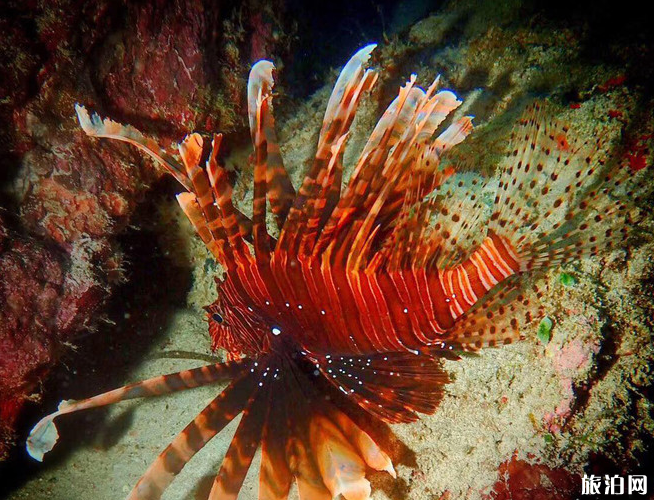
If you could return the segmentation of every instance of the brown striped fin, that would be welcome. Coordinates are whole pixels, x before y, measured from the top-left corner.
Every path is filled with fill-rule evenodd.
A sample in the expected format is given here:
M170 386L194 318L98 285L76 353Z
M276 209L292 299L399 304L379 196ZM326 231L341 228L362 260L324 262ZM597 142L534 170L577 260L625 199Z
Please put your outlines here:
M203 140L200 134L194 133L188 135L179 145L179 152L185 166L187 174L193 185L193 191L197 199L198 204L206 219L207 225L211 227L214 224L218 224L218 228L222 229L222 225L220 222L220 214L216 206L212 190L207 173L200 165L202 159L203 145Z
M433 255L438 249L428 237L430 230L430 217L434 211L433 203L429 201L423 202L418 200L417 196L419 189L408 191L404 198L404 204L391 233L378 252L387 259L386 269L392 271L411 267L420 268L418 261L427 254Z
M356 107L357 96L352 92L359 86L359 95L364 89L369 90L377 79L372 77L374 73L363 70L370 58L372 51L376 48L376 44L371 44L362 48L353 55L340 73L327 105L319 140L319 153L328 154L332 142L345 132L338 133L335 129L340 128L352 115L348 108L352 106Z
M294 476L290 471L286 450L289 434L292 429L286 406L277 402L277 394L271 391L269 401L268 416L263 430L261 452L261 461L259 479L259 500L287 500Z
M438 127L452 111L462 104L451 91L442 91L432 95L437 84L438 78L426 93L416 88L410 89L414 99L408 99L402 109L403 118L392 124L391 119L394 106L393 102L376 127L364 150L364 154L382 146L381 138L386 127L392 126L393 131L385 148L395 147L398 142L402 144L400 151L394 151L393 161L406 165L391 198L402 195L407 188L411 172L416 169L423 174L424 196L433 190L435 185L431 178L437 173L441 154L445 149L461 142L471 130L470 117L466 117L453 124L430 145L431 138Z
M182 430L156 459L137 483L128 496L126 500L159 500L163 493L192 457L199 451L243 410L247 401L247 395L254 390L255 382L248 372L235 380Z
M414 86L415 80L414 74L383 115L370 137L341 200L335 209L321 236L314 252L321 252L331 239L337 238L340 246L350 241L348 268L359 267L370 257L378 267L384 259L376 255L367 256L362 253L364 246L371 248L383 246L397 237L390 234L395 226L403 217L400 213L406 202L407 195L415 200L414 204L443 182L453 172L439 169L440 159L443 152L465 138L472 128L470 117L466 117L453 124L431 143L431 137L450 112L461 104L454 94L448 91L435 92L438 79L425 91ZM378 244L370 241L370 236L374 230ZM422 228L413 228L419 233Z
M425 132L425 127L417 132L412 140L413 144L402 161L407 166L404 173L394 184L394 190L388 195L388 199L380 211L378 221L386 231L391 230L400 210L401 206L405 204L404 198L408 195L412 196L419 200L428 195L442 184L455 171L453 167L449 165L441 169L441 159L444 152L462 141L472 130L472 124L471 117L464 117L449 127L430 144L424 141L420 143L418 137ZM455 101L456 106L461 102ZM415 183L419 180L419 184Z
M178 201L196 229L200 237L214 255L216 247L220 254L219 262L227 268L231 268L231 262L225 262L233 260L222 221L222 216L216 205L213 193L207 173L200 165L203 152L203 139L199 134L195 133L187 136L179 145L179 151L188 175L193 185L194 201L188 197L182 198L178 197ZM198 214L193 210L197 206L203 217L198 218ZM207 240L207 231L209 236Z
M314 161L299 190L279 239L278 251L296 254L307 227L307 218L306 207L308 202L320 196L324 178L328 176L330 159L334 151L333 147L347 133L356 113L357 108L363 94L371 89L377 78L376 72L364 69L376 45L369 45L359 50L350 60L341 72L330 97L325 114ZM325 194L329 196L329 204L325 203L319 220L325 220L327 216L322 217L326 207L331 209L335 203L335 197L340 191L340 186L335 186L335 180L340 180L341 175L340 171L333 176L332 187ZM341 169L341 163L338 158L331 166ZM336 154L342 154L342 149L338 148Z
M260 116L265 113L268 108L269 103L268 98L264 98L260 92L256 102L256 116L254 122L256 129L252 131L255 154L254 181L253 206L253 238L255 253L258 262L265 263L269 261L270 257L269 237L267 232L266 223L266 201L267 181L266 177L268 153L266 136L263 130L263 121Z
M205 245L220 264L229 269L233 266L233 259L227 258L225 252L225 244L224 240L215 240L208 226L205 218L200 208L197 198L193 193L188 192L184 192L177 195L177 200L180 206L202 240Z
M305 209L307 220L304 232L301 237L300 250L300 255L310 255L312 251L321 226L325 221L327 216L337 203L337 199L340 194L340 186L342 175L342 157L344 145L348 135L344 133L332 147L332 152L326 172L322 177L319 194L313 198L307 200Z
M394 141L397 147L397 137L402 136L408 121L424 92L414 88L415 74L400 90L399 96L391 105L380 121L387 123L378 146L372 151L364 150L356 166L343 196L332 213L314 249L314 254L321 253L344 227L348 233L344 239L349 239L350 244L356 240L359 247L363 246L374 226L375 218L382 207L385 198L392 189L388 184L392 184L400 172L400 167L397 163L389 161L390 151L388 144ZM357 217L364 220L358 224L349 224L352 219ZM341 246L343 254L352 254L347 247ZM405 110L405 103L410 111Z
M83 106L76 104L75 108L77 113L80 124L85 133L91 137L106 138L126 142L144 151L164 167L187 191L199 194L198 198L204 200L203 196L206 192L197 193L193 182L185 172L186 168L156 144L154 140L143 135L140 131L128 125L123 125L108 118L103 119L95 113L90 114ZM252 223L248 217L238 210L234 208L234 215L238 223L239 230L242 237L249 240L251 237ZM207 218L210 231L219 231L220 221L211 215ZM196 141L199 136L193 133L187 140ZM191 141L187 145L191 147Z
M89 114L85 107L76 103L75 108L80 125L86 134L91 137L107 138L117 140L131 144L142 150L156 160L188 190L192 191L192 184L188 178L184 173L183 167L171 156L167 153L152 139L143 135L140 131L133 127L128 125L124 125L107 118L103 119L95 113Z
M271 205L271 210L275 214L279 228L283 226L295 196L295 191L284 166L275 131L275 125L272 110L272 91L274 84L272 73L274 66L272 62L263 60L256 63L251 70L248 82L248 109L250 130L255 151L259 148L265 148L266 156L266 192ZM268 103L263 108L259 103L264 101ZM260 152L256 156L260 158Z
M412 139L408 141L409 146L407 152L400 161L407 166L394 184L394 188L388 197L379 213L378 220L386 230L391 229L401 207L404 203L404 198L408 195L419 201L440 186L455 171L451 166L441 168L441 159L444 152L463 141L472 130L472 118L468 116L461 118L451 125L430 144L426 139L419 139L424 135L431 137L434 131L433 125L430 121L432 108L437 118L434 122L440 124L444 118L443 114L453 111L461 102L454 97L449 98L451 92L445 91L434 96L434 100L444 93L448 96L447 105L440 106L438 101L432 104L424 103L416 115L427 114L422 125L417 125Z
M45 417L33 428L27 441L27 449L29 454L37 460L41 461L44 454L52 449L58 438L58 434L53 420L59 416L78 411L107 405L122 401L141 397L156 396L209 384L228 379L233 377L249 366L250 361L236 361L220 364L210 365L199 368L156 377L140 382L131 384L90 398L78 401L62 401L57 411Z
M236 263L240 265L244 265L251 260L252 257L240 231L239 222L237 211L233 205L232 200L232 187L229 181L227 173L223 166L218 163L218 153L222 139L222 134L215 134L213 139L211 152L206 165L206 169L213 194L222 214L222 222L227 238L234 253Z
M237 429L224 458L209 495L208 500L236 500L261 440L263 427L268 413L268 408L270 404L269 393L272 385L261 382L260 387L256 387L245 408Z

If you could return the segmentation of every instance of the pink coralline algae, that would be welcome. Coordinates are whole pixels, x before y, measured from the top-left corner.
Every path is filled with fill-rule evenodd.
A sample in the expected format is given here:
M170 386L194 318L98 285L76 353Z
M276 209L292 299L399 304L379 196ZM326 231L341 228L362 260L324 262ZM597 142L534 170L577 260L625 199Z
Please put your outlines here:
M572 414L574 402L576 398L574 388L575 380L579 374L588 368L594 355L598 353L600 347L598 343L590 342L584 342L579 339L575 339L556 352L554 359L554 367L560 378L561 392L563 396L561 400L553 412L546 413L543 417L543 421L547 431L553 433L557 433L561 432L563 426Z
M559 374L569 376L573 375L587 367L591 360L593 355L599 353L599 345L595 343L585 343L578 339L576 339L564 346L556 353L554 363L555 368Z
M129 6L127 16L134 21L133 31L120 32L120 43L111 44L102 50L108 57L98 69L96 76L105 90L107 100L118 113L131 116L136 109L143 119L156 120L168 124L175 124L183 129L193 128L193 123L206 117L208 109L193 110L188 104L195 102L201 108L198 95L200 88L208 84L210 77L206 70L212 67L208 59L211 55L204 52L202 47L219 19L216 12L206 12L201 1L188 0L178 9L172 3L152 2Z

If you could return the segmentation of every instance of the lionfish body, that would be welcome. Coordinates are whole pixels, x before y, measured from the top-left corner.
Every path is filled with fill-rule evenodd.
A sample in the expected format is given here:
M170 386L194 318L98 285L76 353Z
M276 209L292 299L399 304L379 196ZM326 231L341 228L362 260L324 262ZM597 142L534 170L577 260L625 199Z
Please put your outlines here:
M576 260L622 240L634 210L613 196L632 174L620 165L605 168L600 142L583 144L568 137L568 128L548 119L538 104L533 106L515 128L508 156L500 169L495 199L487 203L478 194L477 179L441 166L442 153L464 140L472 128L470 116L455 121L434 139L436 131L460 102L451 91L437 91L438 79L424 92L411 78L381 118L360 155L347 186L341 190L343 149L361 97L375 85L376 74L365 67L374 46L362 48L343 69L328 104L313 163L296 194L283 165L271 114L273 64L264 60L253 66L248 86L249 119L254 150L254 200L251 220L233 205L227 174L218 154L222 136L216 134L209 149L199 134L190 134L179 146L182 165L133 128L96 117L77 107L80 122L87 135L124 140L141 148L165 166L186 189L177 200L210 251L227 273L218 283L218 300L207 308L214 347L225 348L231 361L143 381L79 402L63 402L57 412L43 419L32 432L27 449L39 460L58 438L52 419L62 414L131 398L154 395L230 379L228 387L188 425L158 457L127 498L156 500L195 453L239 414L243 415L208 498L236 498L257 449L262 447L259 499L286 499L295 480L302 500L330 499L340 495L349 500L368 499L371 486L365 477L366 467L395 473L390 459L373 437L380 422L408 422L435 410L447 380L438 359L453 352L512 342L539 311L539 302L527 293L521 278L529 271ZM265 223L268 204L280 229L277 240L269 234Z

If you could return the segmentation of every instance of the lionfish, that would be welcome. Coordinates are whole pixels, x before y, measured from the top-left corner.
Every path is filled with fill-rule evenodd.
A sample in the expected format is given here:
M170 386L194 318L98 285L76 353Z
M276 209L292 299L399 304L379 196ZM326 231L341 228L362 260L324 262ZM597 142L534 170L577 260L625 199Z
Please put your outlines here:
M81 126L87 135L128 142L148 153L186 189L176 198L207 248L226 271L222 279L217 279L218 299L206 309L213 346L227 350L228 361L134 383L81 401L66 401L34 427L27 444L30 455L40 461L59 438L53 419L67 413L140 397L153 396L223 381L230 383L157 457L128 496L129 500L157 500L189 460L233 419L243 414L209 494L209 499L236 499L257 450L261 449L259 500L284 500L295 482L302 500L332 499L365 500L372 492L366 473L371 469L396 474L389 455L380 444L378 428L386 423L410 422L435 411L448 378L439 361L445 356L513 342L540 313L542 291L526 283L525 275L586 257L625 240L635 210L635 175L624 163L607 161L603 138L585 142L572 138L568 127L551 118L541 103L531 105L516 125L498 175L485 182L495 198L482 196L478 179L441 162L444 152L463 141L472 129L472 118L467 116L440 127L462 101L450 90L438 90L438 78L425 90L418 88L413 74L372 131L343 189L343 150L360 101L377 81L377 74L366 66L375 44L358 50L341 72L327 105L314 160L297 193L284 167L272 117L273 62L262 60L254 65L249 75L247 103L254 154L254 193L251 219L234 207L229 176L219 153L223 135L215 134L209 146L198 133L189 134L179 146L181 163L136 129L76 108ZM267 203L279 229L277 239L267 231Z

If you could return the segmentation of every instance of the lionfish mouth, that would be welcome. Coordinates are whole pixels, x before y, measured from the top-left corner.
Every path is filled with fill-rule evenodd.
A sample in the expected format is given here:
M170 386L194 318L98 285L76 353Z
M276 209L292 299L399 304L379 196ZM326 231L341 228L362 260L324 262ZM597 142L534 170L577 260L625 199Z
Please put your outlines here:
M26 443L30 455L40 461L59 439L53 420L64 414L139 397L152 396L229 380L229 384L157 457L127 498L131 500L157 500L187 462L237 415L243 414L209 495L210 500L236 498L257 450L261 448L259 499L286 500L294 480L302 500L334 499L366 500L371 492L367 468L395 474L389 455L382 449L384 422L409 422L436 410L447 380L439 361L442 357L515 341L542 310L537 287L525 288L524 275L579 259L625 241L627 228L636 222L645 173L634 174L624 163L606 161L602 140L583 142L570 137L568 127L550 118L542 104L533 104L517 124L497 178L485 181L440 164L444 152L462 142L472 129L471 116L455 120L437 136L437 131L461 101L449 90L437 91L438 79L426 90L416 87L414 74L379 120L342 190L343 149L361 97L375 85L377 74L366 67L374 44L360 49L343 68L328 103L314 161L296 194L284 167L276 137L272 112L273 63L263 60L253 66L248 85L249 122L255 154L253 211L251 220L232 204L232 188L218 154L223 135L215 135L206 167L201 165L204 144L200 134L190 134L179 146L182 164L137 130L76 108L81 127L90 136L129 142L154 158L186 189L177 200L211 253L227 272L218 288L224 304L238 304L255 317L234 317L227 328L212 328L214 345L225 349L232 361L145 380L81 401L66 401L36 425ZM295 328L282 329L273 323L260 336L247 327L270 318L282 318ZM278 240L268 234L266 223L267 204L280 230ZM495 190L494 200L488 204L478 193L482 183ZM210 324L223 323L223 315L211 308Z

